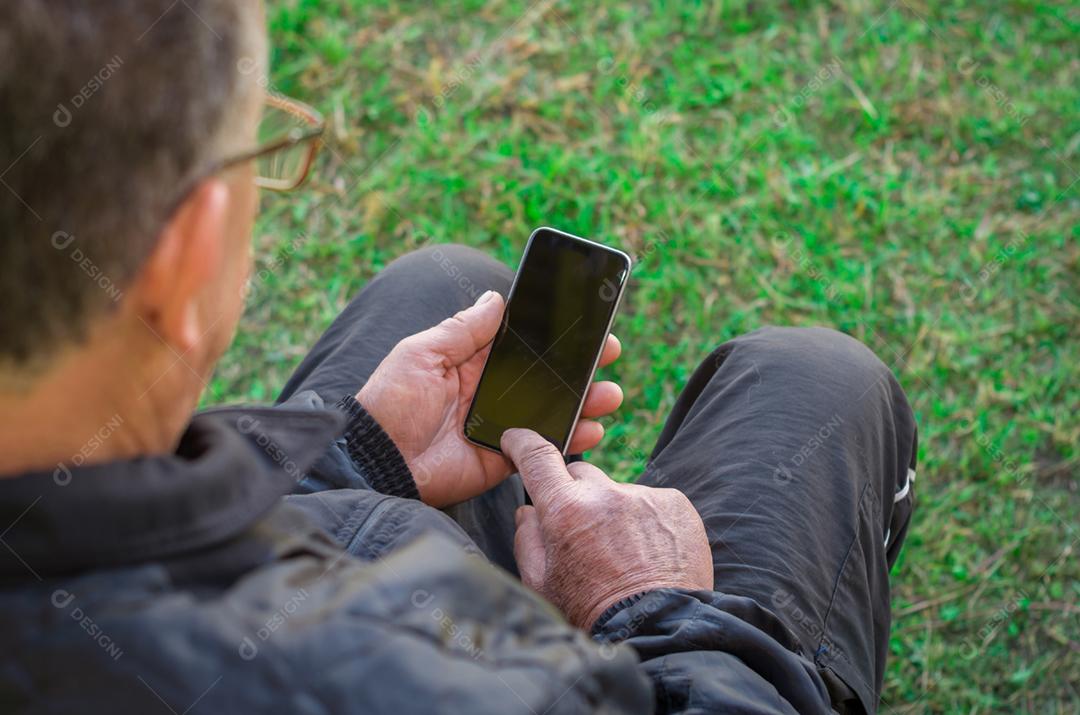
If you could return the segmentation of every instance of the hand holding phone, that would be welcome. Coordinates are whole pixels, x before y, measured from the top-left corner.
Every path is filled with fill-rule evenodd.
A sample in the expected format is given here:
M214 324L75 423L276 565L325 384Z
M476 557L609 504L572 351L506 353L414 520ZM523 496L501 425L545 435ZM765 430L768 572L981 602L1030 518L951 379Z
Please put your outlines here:
M384 359L355 397L391 438L408 465L423 502L441 507L467 500L495 486L512 472L513 466L503 455L467 440L463 428L493 341L505 321L504 299L492 291L480 296L476 303L431 328L400 341ZM583 418L599 417L616 410L623 396L615 383L603 382L586 386L585 402L580 412ZM574 451L589 449L599 442L603 431L599 423L582 419L569 442ZM621 348L614 336L608 336L600 357L600 367L616 360Z

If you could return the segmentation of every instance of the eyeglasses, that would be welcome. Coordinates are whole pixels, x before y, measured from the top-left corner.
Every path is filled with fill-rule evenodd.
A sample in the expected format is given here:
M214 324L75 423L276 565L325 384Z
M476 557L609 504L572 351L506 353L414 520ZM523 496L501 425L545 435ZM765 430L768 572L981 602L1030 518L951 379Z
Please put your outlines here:
M325 129L325 121L317 110L297 100L274 93L267 93L263 113L258 129L258 145L255 149L219 162L208 173L215 173L235 165L254 160L256 164L255 184L260 187L276 191L290 191L301 185L306 179L319 149L321 137Z

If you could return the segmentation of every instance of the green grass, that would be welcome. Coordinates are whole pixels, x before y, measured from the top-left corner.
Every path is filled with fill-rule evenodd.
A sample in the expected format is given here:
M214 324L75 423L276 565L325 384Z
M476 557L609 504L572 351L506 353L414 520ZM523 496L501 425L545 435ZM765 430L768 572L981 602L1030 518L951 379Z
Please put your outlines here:
M214 377L211 401L271 399L304 352L354 292L392 258L431 242L466 242L514 265L531 228L545 223L626 247L641 259L617 325L625 355L611 372L628 398L592 459L621 480L636 476L684 379L712 346L764 324L831 325L864 340L895 370L913 402L921 431L919 500L913 529L894 575L894 622L882 712L1072 712L1080 698L1080 571L1076 557L1078 530L1080 306L1080 151L1080 15L1068 5L907 1L876 3L539 2L375 3L352 0L293 0L270 3L275 88L315 103L332 121L328 148L312 182L298 195L265 198L256 238L263 274L236 342Z

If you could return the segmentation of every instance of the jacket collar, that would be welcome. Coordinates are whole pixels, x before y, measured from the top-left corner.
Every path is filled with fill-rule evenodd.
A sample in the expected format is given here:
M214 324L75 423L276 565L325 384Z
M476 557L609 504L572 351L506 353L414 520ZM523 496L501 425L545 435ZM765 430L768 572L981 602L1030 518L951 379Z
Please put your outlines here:
M175 453L68 469L62 468L0 479L0 582L39 580L51 576L170 557L229 540L244 531L289 493L305 470L313 464L344 429L344 416L335 410L258 408L213 410L194 416Z

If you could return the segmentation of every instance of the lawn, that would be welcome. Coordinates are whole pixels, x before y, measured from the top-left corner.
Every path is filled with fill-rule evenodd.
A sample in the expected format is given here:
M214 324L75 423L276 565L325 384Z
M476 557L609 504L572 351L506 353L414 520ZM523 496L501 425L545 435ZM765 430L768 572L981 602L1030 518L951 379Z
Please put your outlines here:
M515 265L530 229L544 223L623 247L639 258L617 327L625 354L607 376L622 383L627 398L591 459L620 480L636 477L685 378L707 351L729 337L767 324L830 325L865 341L893 368L912 400L920 428L920 477L916 519L894 577L894 621L882 712L1075 712L1080 705L1079 422L1080 306L1080 16L1075 5L906 1L870 3L535 2L371 3L358 0L278 0L267 11L275 51L270 86L315 104L329 119L328 145L310 183L295 195L266 196L256 233L259 275L239 336L214 377L209 401L271 400L305 351L354 292L396 256L431 242L465 242Z

